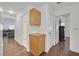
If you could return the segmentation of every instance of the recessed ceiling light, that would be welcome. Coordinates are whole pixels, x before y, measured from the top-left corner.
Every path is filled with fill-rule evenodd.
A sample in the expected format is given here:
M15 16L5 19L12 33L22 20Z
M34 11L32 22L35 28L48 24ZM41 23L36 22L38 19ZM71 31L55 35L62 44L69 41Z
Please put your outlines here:
M14 14L14 11L10 10L7 11L11 14Z
M57 4L61 4L63 2L57 2Z
M0 12L3 12L3 8L0 8Z

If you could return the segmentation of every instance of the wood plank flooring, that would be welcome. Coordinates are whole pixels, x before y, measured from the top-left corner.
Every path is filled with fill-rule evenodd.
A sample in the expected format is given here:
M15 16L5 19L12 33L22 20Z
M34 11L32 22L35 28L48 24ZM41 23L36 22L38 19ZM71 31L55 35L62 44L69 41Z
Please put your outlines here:
M6 38L6 36L3 40L3 45L4 43L3 50L3 55L6 56L32 56L34 55L29 52L27 52L27 49L19 44L12 38ZM79 54L69 51L68 47L69 49L69 47L65 45L70 44L66 41L62 41L64 42L60 42L56 45L52 47L51 48L48 53L45 53L45 52L40 55L41 56L79 56ZM67 43L66 44L66 42L67 42Z
M21 54L22 55L28 55L25 47L24 47L20 45L12 38L7 38L9 39L5 38L3 40L4 45L3 46L3 55L6 56L16 56Z

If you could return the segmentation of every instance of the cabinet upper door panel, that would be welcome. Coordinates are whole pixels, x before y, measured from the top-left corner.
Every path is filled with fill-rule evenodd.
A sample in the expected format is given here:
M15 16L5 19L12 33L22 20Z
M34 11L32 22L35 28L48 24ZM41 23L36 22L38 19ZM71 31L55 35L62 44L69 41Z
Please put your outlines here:
M30 25L40 26L41 24L41 12L34 8L33 7L30 11Z

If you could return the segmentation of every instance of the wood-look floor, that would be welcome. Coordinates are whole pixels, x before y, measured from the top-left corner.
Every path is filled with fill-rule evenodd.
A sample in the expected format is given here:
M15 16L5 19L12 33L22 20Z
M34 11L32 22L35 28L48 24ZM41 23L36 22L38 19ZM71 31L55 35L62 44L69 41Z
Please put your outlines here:
M27 52L26 48L17 43L13 38L6 38L6 36L3 40L3 45L4 43L3 50L3 55L6 56L32 56L34 55L29 52ZM56 45L52 47L51 48L48 53L45 53L45 52L40 55L41 56L79 56L79 54L69 51L69 46L65 46L69 44L67 41L62 41L64 42L60 42ZM66 44L66 42L67 42L67 43Z
M6 36L3 40L3 45L4 43L3 48L3 55L6 56L12 56L23 55L21 56L25 55L29 55L28 54L25 47L22 46L17 43L13 38L8 38L8 40Z

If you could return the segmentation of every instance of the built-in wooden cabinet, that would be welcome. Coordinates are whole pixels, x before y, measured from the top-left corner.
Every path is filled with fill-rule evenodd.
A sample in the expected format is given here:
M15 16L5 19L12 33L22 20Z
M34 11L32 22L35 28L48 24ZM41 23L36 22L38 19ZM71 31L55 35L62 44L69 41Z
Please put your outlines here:
M33 7L30 11L30 25L39 26L41 25L41 12L34 8Z
M40 55L43 51L44 53L45 47L45 35L43 34L30 34L30 52L34 55Z

